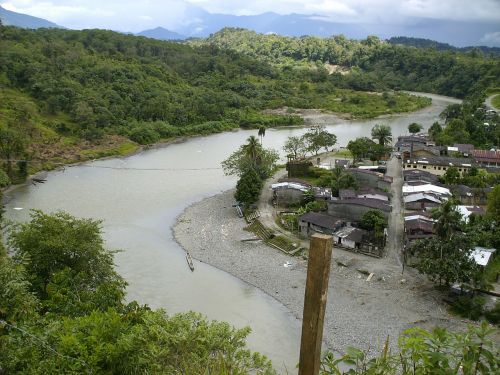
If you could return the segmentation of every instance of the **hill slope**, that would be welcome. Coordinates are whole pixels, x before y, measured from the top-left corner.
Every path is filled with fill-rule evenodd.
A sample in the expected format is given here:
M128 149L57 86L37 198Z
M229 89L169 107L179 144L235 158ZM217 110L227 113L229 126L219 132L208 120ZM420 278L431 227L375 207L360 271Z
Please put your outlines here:
M24 28L34 29L41 28L61 28L61 26L47 20L40 18L24 14L11 11L5 9L0 6L0 19L4 25L9 25Z
M161 27L157 27L157 28L141 31L142 32L135 34L138 36L142 36L155 39L162 40L183 40L187 38L185 36L175 32L166 29Z

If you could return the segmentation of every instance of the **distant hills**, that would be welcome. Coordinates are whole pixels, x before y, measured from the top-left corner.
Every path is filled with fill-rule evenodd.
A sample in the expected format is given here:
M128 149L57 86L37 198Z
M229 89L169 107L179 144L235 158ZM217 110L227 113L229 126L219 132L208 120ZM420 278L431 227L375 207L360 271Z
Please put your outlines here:
M180 34L166 29L162 27L157 27L157 28L141 31L143 32L141 32L134 35L141 36L161 40L182 40L186 39L186 36Z
M388 39L390 43L409 45L417 47L432 48L439 50L461 49L466 52L472 46L487 45L488 35L495 35L498 31L498 25L494 23L482 22L471 22L410 17L404 23L391 25L379 23L352 23L339 22L328 17L320 15L307 15L294 13L285 15L272 12L268 12L256 15L240 16L207 12L203 8L196 6L191 6L182 25L175 28L167 29L161 26L139 32L136 35L162 40L181 40L191 38L205 38L226 27L233 28L244 28L264 34L276 34L284 36L302 36L306 35L324 37L342 34L349 38L358 39L364 39L370 35L375 35L382 39ZM36 28L43 27L61 28L61 26L43 19L10 11L0 7L0 18L5 25L11 25L26 28ZM498 54L498 47L492 48L481 47L482 52ZM406 35L411 37L394 37L394 35ZM440 42L433 40L437 38Z
M495 55L500 56L500 48L498 47L473 46L461 47L461 48L453 46L447 43L441 43L433 40L421 38L404 37L398 36L400 37L392 37L387 41L392 44L410 46L418 48L430 48L435 49L438 51L453 51L468 52L475 49L479 50L486 54L490 53Z
M0 19L4 25L10 25L19 27L24 28L34 29L39 28L64 28L54 23L44 19L24 14L11 11L5 9L0 6Z

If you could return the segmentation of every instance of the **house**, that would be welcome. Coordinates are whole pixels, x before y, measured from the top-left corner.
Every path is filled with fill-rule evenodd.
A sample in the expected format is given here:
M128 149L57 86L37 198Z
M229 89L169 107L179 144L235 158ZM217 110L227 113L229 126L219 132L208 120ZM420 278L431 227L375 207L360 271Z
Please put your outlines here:
M476 206L472 206L458 205L457 207L457 211L461 214L463 218L466 223L468 222L471 215L475 215L482 216L486 214L486 212L482 207Z
M444 148L436 145L426 134L418 134L420 135L403 136L399 136L398 140L395 144L394 149L401 153L402 157L405 159L416 157L439 156L443 154Z
M335 167L341 167L345 169L349 168L351 163L351 161L346 159L335 159Z
M419 239L428 238L432 237L435 233L434 228L434 222L431 220L423 219L419 217L415 218L411 217L405 217L404 228L405 235L408 242L412 242Z
M360 186L366 186L383 190L389 191L393 180L392 177L385 176L381 173L363 169L355 168L346 169L356 180Z
M469 157L471 156L473 151L474 151L474 145L470 144L455 144L451 147L453 147L453 151L456 152L460 153L462 156ZM448 146L448 152L449 150L450 146L449 148Z
M369 198L332 199L327 202L328 206L328 214L336 217L340 217L350 221L360 221L363 215L370 210L376 209L380 210L385 218L387 219L391 210L391 206L386 202L381 200Z
M343 200L348 199L352 199L357 198L356 191L353 189L339 189L339 199Z
M314 233L332 234L336 231L345 226L345 222L342 220L326 214L313 212L309 212L299 217L299 229L301 236L308 237Z
M496 168L500 168L500 150L472 150L472 156L475 161L479 166L484 167Z
M408 195L404 196L403 199L405 209L410 210L425 210L431 208L438 207L441 203L441 199L432 194L418 193Z
M418 193L432 194L438 197L444 197L451 196L451 191L447 188L431 184L427 184L413 185L403 184L402 191L403 195L406 195Z
M357 192L357 197L359 198L363 198L378 199L384 201L389 202L391 196L392 195L388 193L379 189L377 189L370 187L361 187Z
M287 206L293 204L300 203L302 200L305 192L309 191L312 187L311 185L303 183L290 181L283 182L279 182L271 185L273 192L273 199L278 206Z
M350 226L347 226L340 229L333 233L333 240L334 246L343 247L349 249L361 249L362 243L364 242L364 238L366 239L370 236L368 231Z
M468 186L459 184L451 186L450 188L454 196L459 200L461 204L466 205L486 205L487 201L487 195L492 191L492 187L482 188L472 188Z
M486 267L492 257L493 253L497 250L493 248L475 247L471 255L471 256L479 266L484 267Z
M403 171L403 178L405 182L414 181L420 181L428 183L434 184L438 183L439 179L438 176L427 171L415 169L408 169Z
M403 163L403 169L423 170L439 176L443 176L450 167L455 167L462 174L468 171L475 164L473 160L468 158L456 158L443 156L425 157L404 158Z
M316 200L321 200L326 201L332 198L332 189L330 188L320 187L314 186L312 189Z
M288 172L288 177L290 178L303 177L307 175L309 171L310 167L314 166L313 165L310 161L304 160L289 160L286 165L286 169Z

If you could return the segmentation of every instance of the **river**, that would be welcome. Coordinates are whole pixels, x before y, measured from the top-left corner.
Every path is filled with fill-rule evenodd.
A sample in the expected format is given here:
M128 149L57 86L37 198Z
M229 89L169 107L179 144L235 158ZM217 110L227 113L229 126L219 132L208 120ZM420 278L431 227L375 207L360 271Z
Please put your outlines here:
M122 159L111 159L92 162L48 173L46 184L22 186L9 194L5 217L17 221L27 220L30 209L40 209L49 212L63 210L75 216L103 219L104 237L109 248L124 250L116 255L117 270L128 281L127 298L155 308L165 308L169 314L191 310L205 314L208 318L227 321L237 327L249 326L254 330L248 339L249 347L269 356L278 370L284 371L284 365L291 374L298 360L301 325L284 306L268 295L230 275L211 266L195 261L195 273L188 270L183 251L172 237L171 228L177 217L187 206L205 198L234 187L236 179L223 174L219 164L251 135L256 135L257 130L242 130L191 139L185 142L147 151ZM457 100L433 95L433 105L417 112L367 121L343 121L326 127L337 135L339 146L345 146L350 139L361 136L369 136L371 127L378 122L391 125L394 138L407 132L408 123L417 122L428 128L437 118L443 107ZM269 129L264 138L264 146L280 150L287 137L304 133L307 128L289 128Z

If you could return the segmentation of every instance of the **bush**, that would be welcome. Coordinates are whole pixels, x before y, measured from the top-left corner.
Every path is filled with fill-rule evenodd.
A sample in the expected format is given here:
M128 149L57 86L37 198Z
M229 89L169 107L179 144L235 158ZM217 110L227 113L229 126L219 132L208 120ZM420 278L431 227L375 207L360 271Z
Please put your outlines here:
M500 325L500 302L497 301L493 309L486 311L484 314L486 318L490 323L498 325L499 323Z
M11 182L7 174L1 168L0 171L0 187L4 187L9 185Z
M485 298L478 296L462 295L455 300L451 306L451 311L456 314L465 318L470 319L476 321L480 319L484 312Z

